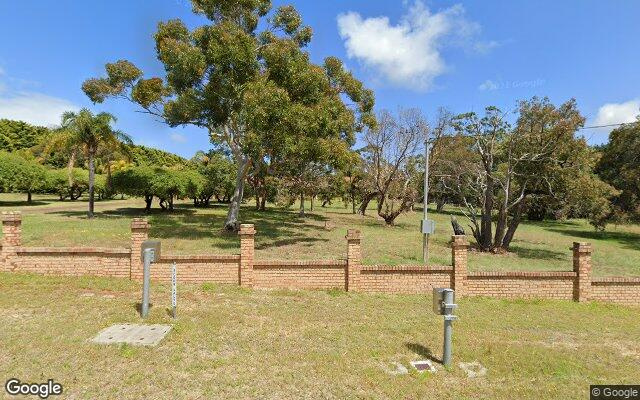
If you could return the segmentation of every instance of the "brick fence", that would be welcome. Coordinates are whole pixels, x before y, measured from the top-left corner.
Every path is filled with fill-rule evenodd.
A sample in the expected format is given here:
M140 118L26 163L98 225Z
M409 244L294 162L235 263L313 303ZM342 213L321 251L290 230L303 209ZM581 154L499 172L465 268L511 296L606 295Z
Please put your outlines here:
M640 277L614 277L592 278L591 244L577 242L573 243L573 270L553 272L483 272L469 273L467 269L468 242L464 236L452 236L452 266L396 265L362 265L361 233L357 230L348 230L346 237L346 255L335 260L256 260L254 239L256 232L253 225L242 224L239 231L240 255L174 255L163 253L160 261L152 265L151 276L154 281L170 281L171 264L176 262L179 282L197 283L210 282L241 285L245 287L264 288L342 289L350 291L390 293L430 293L433 287L450 287L455 289L457 296L483 296L505 298L544 298L582 301L595 300L640 306ZM3 234L0 252L0 271L23 272L74 276L89 275L126 278L136 280L142 280L141 243L148 238L150 226L146 219L134 218L131 224L131 242L129 248L43 247L23 247L21 241L21 214L17 212L3 212L1 217Z

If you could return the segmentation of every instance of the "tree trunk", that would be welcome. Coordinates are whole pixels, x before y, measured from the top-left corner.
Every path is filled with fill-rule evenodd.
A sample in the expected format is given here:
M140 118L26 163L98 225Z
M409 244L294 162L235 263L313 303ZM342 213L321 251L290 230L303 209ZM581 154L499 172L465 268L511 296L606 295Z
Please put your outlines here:
M436 203L436 210L437 212L441 212L443 211L446 204L445 200L443 199L438 199Z
M494 186L493 178L489 176L487 178L487 185L485 189L483 208L481 218L481 225L480 240L478 244L483 251L487 251L491 250L492 242L492 214L494 198L493 188Z
M236 183L233 195L231 199L226 219L223 227L228 231L237 231L239 228L239 216L240 206L243 196L246 174L250 165L250 161L248 157L244 156L239 156L237 159L237 170Z
M29 190L29 192L27 192L27 202L30 203L32 202L32 194Z
M501 248L507 227L507 214L504 203L500 205L498 213L493 247L496 248Z
M151 210L152 201L153 199L153 195L145 195L145 211L148 212Z
M502 242L502 249L508 250L510 244L513 239L515 232L522 218L523 211L524 207L523 205L524 201L519 203L510 222L506 233L504 238Z
M68 181L69 187L72 187L74 183L73 176L73 170L75 163L75 162L77 155L75 148L71 153L70 156L67 168L68 168Z
M304 192L300 192L300 201L299 216L301 217L305 216L304 199Z
M94 218L94 212L95 190L94 185L95 177L95 173L94 156L95 150L90 148L88 153L89 175L89 205L88 218Z
M261 197L260 211L265 211L266 209L266 195L263 195L262 199Z
M314 210L314 200L315 196L313 194L310 199L310 211L313 212Z
M174 199L173 195L170 195L169 200L168 198L169 211L173 211L174 210L173 203L173 199Z
M362 216L366 215L366 210L370 201L378 194L376 193L372 193L365 195L365 196L359 208L359 212Z

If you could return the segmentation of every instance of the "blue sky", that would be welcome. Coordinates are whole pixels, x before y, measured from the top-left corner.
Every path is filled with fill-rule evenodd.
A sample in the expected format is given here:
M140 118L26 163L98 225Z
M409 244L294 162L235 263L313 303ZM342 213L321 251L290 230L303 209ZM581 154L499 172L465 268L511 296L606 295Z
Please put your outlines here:
M454 112L481 111L486 105L497 105L506 111L514 108L517 100L529 98L534 95L547 96L557 104L574 96L589 125L632 121L640 106L640 53L638 49L640 1L527 1L439 2L335 0L331 1L293 1L304 20L314 31L314 38L308 50L317 63L330 54L340 57L359 79L375 91L377 108L419 107L431 117L441 105ZM156 59L152 37L158 21L182 17L192 28L206 22L192 13L187 0L118 0L87 2L72 0L48 0L0 1L0 118L15 118L46 125L55 123L63 110L85 107L114 113L118 118L117 127L131 134L137 143L165 149L189 157L197 150L210 148L206 133L193 128L170 128L137 111L134 105L115 99L94 107L81 91L81 83L87 78L103 74L105 63L124 58L134 62L149 76L162 75L162 67ZM606 141L607 129L582 131L592 144ZM274 1L274 6L291 2Z

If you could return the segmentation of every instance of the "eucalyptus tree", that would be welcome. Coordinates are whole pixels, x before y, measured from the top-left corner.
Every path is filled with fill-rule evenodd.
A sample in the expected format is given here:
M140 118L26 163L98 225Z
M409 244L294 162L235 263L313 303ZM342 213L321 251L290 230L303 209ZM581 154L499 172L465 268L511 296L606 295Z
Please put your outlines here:
M108 113L103 112L95 115L88 109L83 109L78 112L65 112L62 116L62 123L57 135L52 141L62 143L69 148L80 149L84 152L87 158L89 177L89 204L88 217L93 218L94 214L95 192L95 159L98 152L102 147L114 148L121 144L132 144L131 138L124 133L113 129L112 124L117 120L114 116Z
M613 194L610 187L597 179L593 173L594 155L584 139L575 135L585 120L577 108L575 100L570 100L556 107L547 98L535 98L519 102L515 127L509 124L504 113L495 107L487 107L485 115L481 117L473 113L462 114L454 118L453 123L457 132L466 138L469 148L469 154L456 168L457 173L451 174L448 185L456 190L456 195L464 205L463 210L471 222L471 229L480 249L484 251L502 252L507 251L519 225L527 211L532 196L547 196L566 203L600 220L606 211L606 197ZM597 196L589 201L589 207L578 205L582 200L576 196L576 181L592 189Z
M155 38L157 56L164 66L166 76L144 78L142 71L129 61L122 60L106 65L107 77L90 79L84 82L83 90L93 102L102 102L108 97L121 97L138 104L144 111L172 126L194 125L207 131L214 143L223 143L231 150L236 166L236 182L233 196L224 225L229 230L237 229L239 209L243 196L245 180L252 163L264 160L282 160L287 146L302 137L333 137L352 142L355 132L364 126L376 124L372 112L374 96L344 68L338 59L329 56L322 66L313 64L304 48L311 40L312 30L303 24L300 16L293 6L283 6L272 12L270 0L250 0L231 2L227 0L192 0L193 12L208 19L209 23L191 30L179 19L159 23Z

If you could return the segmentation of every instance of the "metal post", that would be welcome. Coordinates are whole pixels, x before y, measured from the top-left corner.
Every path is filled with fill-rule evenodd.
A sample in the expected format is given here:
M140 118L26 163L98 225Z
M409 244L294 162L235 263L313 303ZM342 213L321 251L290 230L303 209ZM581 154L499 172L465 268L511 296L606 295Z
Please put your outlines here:
M141 317L146 318L148 314L149 304L149 296L150 274L150 267L151 261L153 257L153 249L145 249L143 259L144 263L143 274L143 292L141 310Z
M423 214L424 212L423 220L427 222L427 216L428 212L427 208L428 202L428 186L429 164L429 143L427 138L425 141L425 166L424 185L423 208ZM426 265L428 262L428 248L429 234L424 232L423 237L423 261Z
M444 297L443 306L445 315L444 316L444 332L443 355L443 364L448 367L451 363L452 351L452 323L456 318L453 314L453 309L457 306L453 303L454 301L454 290L444 290Z
M177 267L175 261L172 265L172 317L175 319L177 316L176 308L177 306Z

